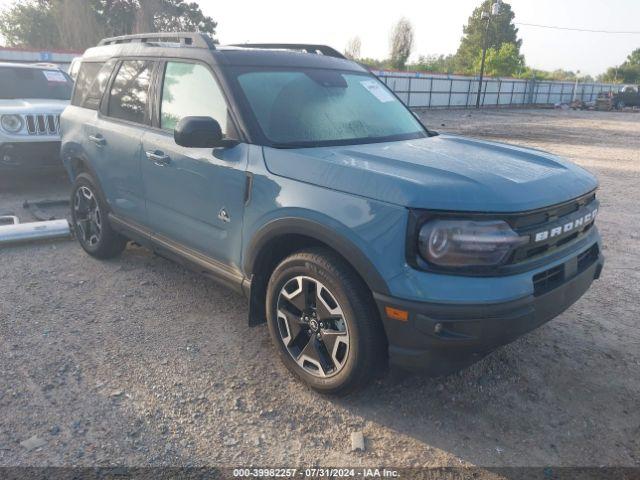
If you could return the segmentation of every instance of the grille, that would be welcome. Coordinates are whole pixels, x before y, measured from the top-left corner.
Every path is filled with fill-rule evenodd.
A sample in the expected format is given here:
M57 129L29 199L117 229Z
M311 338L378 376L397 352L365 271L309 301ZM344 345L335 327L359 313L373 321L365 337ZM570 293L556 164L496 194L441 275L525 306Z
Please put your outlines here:
M597 244L592 246L592 247L578 255L577 260L577 264L578 272L582 272L588 268L598 259L599 253L599 249Z
M597 261L599 254L599 248L596 243L589 248L567 262L537 274L533 276L534 292L534 296L539 296L548 292L561 285L565 279L565 267L576 261L577 275L590 267ZM567 271L572 272L570 265Z
M579 219L598 208L598 203L594 193L590 195L556 207L511 219L511 224L520 235L527 235L531 237L531 241L515 250L509 262L513 264L526 261L551 252L583 236L593 227L594 221L590 220L582 225L556 235L551 236L543 241L535 242L533 238L537 232L547 231L570 224L575 220Z
M564 279L564 264L563 264L537 274L533 277L534 289L534 296L538 296L550 291L561 284Z
M27 129L28 135L55 135L59 134L59 128L60 116L51 114L39 114L35 115L25 115Z

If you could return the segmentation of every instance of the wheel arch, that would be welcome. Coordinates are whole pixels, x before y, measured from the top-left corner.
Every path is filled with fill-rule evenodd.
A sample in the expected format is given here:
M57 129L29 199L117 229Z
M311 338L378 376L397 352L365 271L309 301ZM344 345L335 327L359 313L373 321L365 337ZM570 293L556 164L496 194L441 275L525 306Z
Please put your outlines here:
M246 278L245 290L248 294L250 302L249 325L256 325L264 322L266 317L265 304L266 287L271 273L278 263L292 253L310 247L325 247L340 255L354 270L371 292L388 293L388 286L371 261L366 256L353 242L338 233L333 229L318 222L306 219L289 217L273 220L261 228L254 236L246 251L243 263L243 267Z
M94 179L97 179L95 172L91 166L89 161L85 158L81 156L77 155L69 158L67 162L67 170L70 177L72 181L81 173L85 172L90 174Z

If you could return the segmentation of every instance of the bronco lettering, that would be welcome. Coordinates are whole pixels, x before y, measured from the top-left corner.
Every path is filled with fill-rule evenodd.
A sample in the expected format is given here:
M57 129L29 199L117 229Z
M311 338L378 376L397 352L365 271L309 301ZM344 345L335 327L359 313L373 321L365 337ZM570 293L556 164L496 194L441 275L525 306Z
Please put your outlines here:
M598 209L594 209L593 211L571 222L566 223L563 227L558 226L550 230L541 231L536 233L534 237L536 242L540 242L560 235L563 233L567 233L577 228L588 225L590 222L594 221L598 211Z

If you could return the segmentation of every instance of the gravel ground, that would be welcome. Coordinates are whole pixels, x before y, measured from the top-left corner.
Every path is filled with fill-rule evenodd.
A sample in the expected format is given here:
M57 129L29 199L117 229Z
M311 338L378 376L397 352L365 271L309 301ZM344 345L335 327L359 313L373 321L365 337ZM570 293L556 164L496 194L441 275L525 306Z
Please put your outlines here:
M88 257L75 242L66 241L0 249L0 466L98 465L357 466L640 466L640 247L640 114L531 110L498 111L426 111L425 122L436 129L543 148L565 156L594 172L601 180L599 226L604 236L607 263L602 277L580 301L556 319L459 374L435 380L418 375L387 374L366 390L345 399L324 398L295 381L275 359L266 327L247 328L245 299L141 248L129 247L120 259L104 262ZM25 198L68 196L65 178L16 181L5 178L0 193L0 213L14 211L27 218L20 205ZM366 451L351 452L350 433L364 432Z

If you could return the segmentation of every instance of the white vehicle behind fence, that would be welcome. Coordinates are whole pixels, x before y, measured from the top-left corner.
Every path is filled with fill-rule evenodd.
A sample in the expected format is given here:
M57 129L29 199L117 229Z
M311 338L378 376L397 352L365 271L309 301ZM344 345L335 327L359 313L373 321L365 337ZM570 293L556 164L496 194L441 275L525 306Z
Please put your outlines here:
M62 112L69 103L73 82L67 74L53 66L0 63L0 171L13 170L42 170L46 168L61 168L59 156L60 146L60 134L59 119Z

